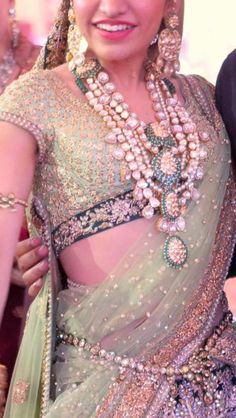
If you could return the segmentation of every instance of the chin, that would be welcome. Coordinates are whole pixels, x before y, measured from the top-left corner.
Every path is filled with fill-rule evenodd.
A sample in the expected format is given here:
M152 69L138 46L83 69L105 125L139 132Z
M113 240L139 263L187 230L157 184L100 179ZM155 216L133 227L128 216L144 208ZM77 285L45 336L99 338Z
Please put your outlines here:
M108 62L112 62L116 61L118 62L131 59L136 55L137 55L132 49L124 48L124 46L119 47L113 46L114 47L109 47L109 49L101 47L99 48L94 49L94 52L99 61L100 60ZM143 51L139 51L138 54L140 55Z

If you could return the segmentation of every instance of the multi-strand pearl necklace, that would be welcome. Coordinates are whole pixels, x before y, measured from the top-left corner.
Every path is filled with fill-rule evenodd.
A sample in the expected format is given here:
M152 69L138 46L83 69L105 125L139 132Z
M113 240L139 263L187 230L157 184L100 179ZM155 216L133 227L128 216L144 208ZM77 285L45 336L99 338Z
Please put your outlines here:
M9 49L5 54L3 57L1 62L0 63L0 94L2 93L8 83L9 80L16 66L16 63L12 49Z
M142 213L143 217L148 219L152 218L158 209L160 213L157 223L158 230L169 235L164 246L164 257L168 265L175 268L180 268L186 263L188 252L187 247L183 241L176 233L185 230L185 221L183 216L186 210L188 200L199 200L199 194L194 184L203 178L202 162L207 158L207 152L203 145L209 138L207 132L199 132L196 125L178 99L175 88L171 82L164 78L157 77L154 64L147 65L146 80L146 86L151 98L157 122L153 124L146 124L138 118L136 114L129 111L129 107L121 94L117 91L108 74L96 63L96 70L84 71L73 65L69 67L75 75L77 84L84 93L91 107L99 114L110 129L110 132L104 140L108 143L114 145L113 156L117 160L126 162L127 168L126 178L135 182L134 191L134 199L146 203Z

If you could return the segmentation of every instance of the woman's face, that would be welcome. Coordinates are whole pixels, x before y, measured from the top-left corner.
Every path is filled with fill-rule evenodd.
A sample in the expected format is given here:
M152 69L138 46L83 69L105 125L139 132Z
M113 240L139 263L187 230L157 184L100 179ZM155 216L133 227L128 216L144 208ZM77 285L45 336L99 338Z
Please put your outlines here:
M5 36L8 31L9 25L9 10L12 6L13 8L13 1L9 0L0 0L0 40Z
M74 0L74 7L77 23L81 32L88 41L89 47L98 58L108 61L121 61L140 54L145 55L150 44L157 33L164 14L166 5L169 0Z

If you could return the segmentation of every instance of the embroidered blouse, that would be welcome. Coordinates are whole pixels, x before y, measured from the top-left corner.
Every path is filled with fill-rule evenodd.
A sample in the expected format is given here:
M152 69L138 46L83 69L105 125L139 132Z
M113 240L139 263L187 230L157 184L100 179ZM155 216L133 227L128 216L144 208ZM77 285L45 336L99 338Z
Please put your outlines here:
M33 184L33 193L42 202L48 213L55 252L58 256L63 249L84 237L141 217L142 208L144 204L134 200L132 191L133 185L125 176L125 163L115 160L112 155L114 146L105 142L104 138L110 132L101 117L93 110L85 100L78 98L55 72L48 70L35 70L22 76L8 87L0 99L0 120L8 121L29 131L37 141L38 147L38 161ZM197 112L205 127L207 114L196 105L193 113ZM196 94L201 94L195 86Z
M55 248L57 255L67 246L84 237L141 216L142 204L133 200L132 195L132 184L124 178L124 166L112 157L113 146L105 142L104 137L110 132L100 116L90 108L85 100L77 98L58 76L52 71L37 70L26 74L10 85L0 99L0 119L8 121L29 131L37 139L38 149L38 162L33 185L33 193L42 201L46 208L49 216Z

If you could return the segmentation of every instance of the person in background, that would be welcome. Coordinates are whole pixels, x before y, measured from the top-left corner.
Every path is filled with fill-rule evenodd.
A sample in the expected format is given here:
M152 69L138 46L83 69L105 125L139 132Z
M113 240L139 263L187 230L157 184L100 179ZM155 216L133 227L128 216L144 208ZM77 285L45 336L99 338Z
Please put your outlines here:
M209 417L234 416L236 412L235 351L235 332L223 289L236 227L235 210L236 190L229 160L230 145L220 117L215 107L213 87L200 77L178 75L183 16L183 1L179 0L87 0L62 0L55 24L34 71L15 82L0 99L0 143L3 151L0 155L0 190L6 202L0 213L0 274L5 280L1 282L0 315L4 308L17 239L29 193L33 190L32 211L32 225L47 244L49 252L49 269L41 291L31 305L5 411L5 418L59 417L149 417L184 416Z
M20 76L31 69L39 53L40 48L32 44L21 32L19 24L16 20L14 2L13 0L0 0L0 94L2 94L8 85ZM12 281L3 323L0 331L0 405L3 405L5 396L4 392L7 387L7 380L6 376L7 372L11 376L17 353L22 326L22 322L24 314L24 301L25 297L24 284L21 278L21 274L17 268L13 268ZM24 239L28 236L26 226L21 228L20 239Z
M223 63L218 75L217 79L215 92L216 100L216 104L219 111L225 124L231 142L232 152L232 156L234 163L236 160L236 49L227 56L227 57Z
M231 145L232 161L235 170L236 156L236 48L228 55L222 65L217 78L215 91L216 105L221 115L228 133ZM236 265L236 249L235 247L233 254L232 260L229 271L229 278L233 279L226 281L226 292L233 310L236 311L236 292L235 287Z

